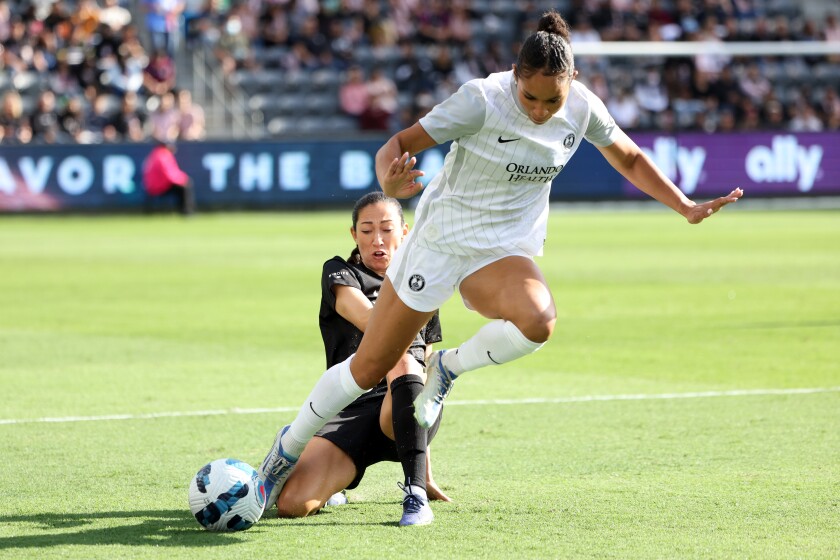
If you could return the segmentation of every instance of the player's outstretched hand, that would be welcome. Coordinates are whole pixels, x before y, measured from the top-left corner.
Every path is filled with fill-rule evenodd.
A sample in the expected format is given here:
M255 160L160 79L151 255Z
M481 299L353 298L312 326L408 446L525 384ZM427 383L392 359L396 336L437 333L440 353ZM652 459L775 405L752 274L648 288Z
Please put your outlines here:
M394 158L385 175L382 186L384 192L399 199L408 198L413 196L423 189L423 184L415 180L424 175L423 171L413 169L417 162L416 157L409 157L409 153L405 152L400 158Z
M743 189L737 188L727 195L701 204L697 204L688 211L685 216L690 224L698 224L713 214L717 212L725 205L735 202L743 196Z
M437 485L434 480L430 479L426 480L427 490L427 497L431 500L435 500L447 502L451 502L452 501Z

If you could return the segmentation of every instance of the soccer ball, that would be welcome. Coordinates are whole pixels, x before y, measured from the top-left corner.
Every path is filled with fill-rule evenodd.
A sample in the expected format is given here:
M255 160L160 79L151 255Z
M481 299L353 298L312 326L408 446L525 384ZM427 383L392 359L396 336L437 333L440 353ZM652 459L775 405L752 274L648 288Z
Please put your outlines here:
M212 461L199 470L191 482L189 490L189 501L190 509L199 523L206 529L212 531L245 531L259 520L263 512L266 500L264 485L255 469L246 463L233 458L226 458Z

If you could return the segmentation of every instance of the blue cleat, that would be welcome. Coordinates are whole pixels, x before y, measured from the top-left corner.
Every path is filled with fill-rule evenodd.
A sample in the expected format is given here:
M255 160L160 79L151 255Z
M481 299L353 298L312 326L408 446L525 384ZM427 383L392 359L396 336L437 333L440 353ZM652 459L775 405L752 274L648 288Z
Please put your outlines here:
M412 486L405 486L398 484L405 494L403 501L403 514L399 524L401 526L406 526L427 525L432 523L434 519L434 515L426 497L412 492Z
M426 368L427 380L424 388L415 400L414 405L415 410L414 415L419 425L424 429L429 429L436 421L441 411L445 399L451 391L456 375L443 366L441 359L446 350L441 350L432 355Z
M290 428L286 425L282 430L278 432L272 447L258 471L259 477L263 481L267 498L266 501L265 511L269 510L275 506L282 489L296 464L296 460L293 460L284 454L282 447L281 440L282 435Z

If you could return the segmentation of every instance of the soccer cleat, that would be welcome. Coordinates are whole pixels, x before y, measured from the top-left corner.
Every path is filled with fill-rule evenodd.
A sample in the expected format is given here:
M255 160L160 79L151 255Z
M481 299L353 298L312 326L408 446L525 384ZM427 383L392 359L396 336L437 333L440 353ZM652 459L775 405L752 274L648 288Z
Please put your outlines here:
M271 449L265 458L258 472L260 477L264 484L266 496L267 496L265 510L266 512L276 505L277 500L284 485L296 464L296 460L293 460L284 454L282 447L281 440L282 435L290 428L286 425L282 430L278 432Z
M345 491L334 493L325 504L325 506L333 506L346 505L348 502Z
M403 514L399 524L401 526L406 526L427 525L432 523L434 516L431 508L428 503L428 499L420 495L415 494L411 492L412 488L410 485L404 486L398 483L398 486L402 489L405 494L403 501Z
M441 360L445 350L441 350L432 355L426 368L427 380L424 388L414 402L414 415L419 425L425 429L429 429L436 421L440 413L444 400L448 395L457 376L443 365Z

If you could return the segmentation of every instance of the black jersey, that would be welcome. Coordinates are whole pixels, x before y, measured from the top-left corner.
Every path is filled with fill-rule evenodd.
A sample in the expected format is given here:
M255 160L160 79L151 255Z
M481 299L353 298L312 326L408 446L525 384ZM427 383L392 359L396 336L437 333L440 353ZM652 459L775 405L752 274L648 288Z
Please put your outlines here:
M357 350L362 338L363 334L356 326L339 315L335 309L336 299L332 288L337 285L353 287L360 290L373 304L376 300L384 278L361 264L352 264L337 256L324 263L321 283L322 291L319 319L319 324L325 348L327 368L343 361ZM438 312L434 316L421 330L409 348L409 352L415 359L424 362L426 345L442 341Z

